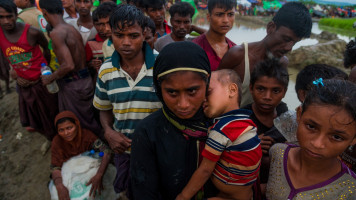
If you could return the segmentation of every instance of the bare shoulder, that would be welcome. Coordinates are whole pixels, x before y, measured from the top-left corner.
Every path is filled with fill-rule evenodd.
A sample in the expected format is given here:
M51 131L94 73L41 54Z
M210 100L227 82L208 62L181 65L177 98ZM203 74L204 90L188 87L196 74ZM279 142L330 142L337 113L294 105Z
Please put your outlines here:
M219 66L219 69L233 69L240 65L244 58L244 49L243 45L237 45L235 46L230 48L223 57Z

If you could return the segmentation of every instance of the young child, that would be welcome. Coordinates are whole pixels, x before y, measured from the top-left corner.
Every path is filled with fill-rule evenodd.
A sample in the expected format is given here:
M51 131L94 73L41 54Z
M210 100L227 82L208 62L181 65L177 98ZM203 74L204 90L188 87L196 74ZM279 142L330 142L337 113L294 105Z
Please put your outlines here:
M243 109L239 109L239 104L241 100L241 86L240 80L236 73L232 70L220 70L212 73L207 97L207 101L204 107L204 112L208 118L214 118L214 124L209 130L209 136L202 154L203 158L202 162L191 178L187 185L177 197L177 199L191 199L210 177L214 184L220 192L218 197L225 199L251 199L253 195L252 187L258 176L262 154L259 137L257 137L256 126L249 117L251 112Z
M268 152L271 146L276 143L281 143L285 142L285 139L281 133L275 128L273 120L278 116L288 110L286 104L281 101L287 90L289 79L287 68L283 66L279 61L274 59L264 61L256 65L251 75L250 84L250 91L254 101L253 103L245 106L244 108L252 111L253 113L250 117L257 126L257 133L261 141L261 145L263 156L261 164L260 177L262 194L264 192L268 177L269 165L269 159Z
M319 79L313 82L314 86L308 93L301 107L298 108L297 113L298 126L297 135L300 146L284 144L276 144L270 150L271 164L270 175L267 186L267 199L281 200L290 199L355 199L355 193L356 175L336 158L349 147L356 143L356 85L348 81L340 80L327 80L323 81Z
M156 42L157 38L156 28L154 23L152 19L147 16L145 18L146 22L146 26L145 29L146 33L145 36L145 40L149 45L154 52L154 53L158 55L158 52L154 50L154 43Z

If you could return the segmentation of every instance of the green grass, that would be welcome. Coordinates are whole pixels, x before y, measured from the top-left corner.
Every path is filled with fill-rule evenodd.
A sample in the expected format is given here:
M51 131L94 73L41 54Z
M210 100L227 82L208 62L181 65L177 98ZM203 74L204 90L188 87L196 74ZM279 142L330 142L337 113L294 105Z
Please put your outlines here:
M347 19L337 18L324 18L319 21L319 25L327 26L335 28L340 29L351 31L355 31L356 33L356 28L353 28L353 24L356 22L356 18Z

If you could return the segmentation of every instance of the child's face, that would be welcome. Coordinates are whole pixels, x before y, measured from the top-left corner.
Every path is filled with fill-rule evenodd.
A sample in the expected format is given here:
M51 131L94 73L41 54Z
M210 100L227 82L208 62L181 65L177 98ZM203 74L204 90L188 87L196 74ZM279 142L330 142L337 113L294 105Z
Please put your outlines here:
M151 29L147 27L146 26L146 31L145 40L149 45L151 48L152 49L154 49L154 44L157 38L157 36L153 34Z
M218 74L215 72L213 72L211 77L207 96L207 100L204 104L204 112L207 117L212 118L218 117L227 112L228 105L230 104L229 83L223 84L218 81Z
M310 160L323 160L335 158L343 152L344 152L347 147L356 143L356 123L347 112L339 107L330 105L319 105L315 103L308 106L306 110L301 115L301 109L298 109L298 118L297 116L298 123L297 136L301 149L301 155Z
M284 97L286 92L286 88L274 78L266 77L268 76L265 76L258 78L253 87L250 84L250 91L257 109L261 112L266 113L274 112L275 109L281 101L283 97Z
M57 130L59 135L65 140L69 142L73 140L76 137L78 133L76 124L72 123L73 122L66 120L68 121L61 122L63 123L58 124Z
M189 71L181 71L179 72L175 72L170 75L166 79L162 81L161 85L162 95L164 101L167 106L175 115L181 119L188 119L193 117L201 107L204 101L206 93L206 83L198 73Z
M106 39L111 36L111 28L109 22L109 16L108 16L104 18L99 18L97 22L94 22L94 26L96 29L100 37L105 40Z

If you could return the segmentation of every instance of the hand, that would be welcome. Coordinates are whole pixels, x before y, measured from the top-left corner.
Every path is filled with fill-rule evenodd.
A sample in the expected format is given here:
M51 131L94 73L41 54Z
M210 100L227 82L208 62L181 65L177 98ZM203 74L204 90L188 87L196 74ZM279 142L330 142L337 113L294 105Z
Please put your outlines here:
M59 200L70 200L69 192L67 188L61 183L59 184L57 184L56 187L58 195Z
M97 58L92 60L89 62L89 67L91 67L97 70L98 72L102 64L102 61L99 59Z
M261 141L261 146L263 155L264 154L268 154L270 147L275 143L274 139L269 136L264 136L264 134L262 134L258 136Z
M10 73L11 78L15 80L17 79L17 74L15 70L11 68Z
M179 193L175 200L190 200L186 198L182 195L182 194L181 192L180 195Z
M54 81L53 74L49 75L41 75L42 83L44 86L49 84Z
M17 79L17 84L22 87L28 87L30 85L30 81L27 80L23 78L19 77L17 77L16 81Z
M112 129L107 128L109 129L105 130L105 134L104 135L110 146L113 151L118 154L125 152L131 145L132 140L128 138L123 134L119 132L117 132Z
M104 189L102 183L102 174L97 174L93 177L92 177L86 185L87 186L91 184L92 184L92 187L91 187L89 195L94 197L95 199L96 191L98 191L99 195L101 195L101 191Z

